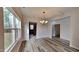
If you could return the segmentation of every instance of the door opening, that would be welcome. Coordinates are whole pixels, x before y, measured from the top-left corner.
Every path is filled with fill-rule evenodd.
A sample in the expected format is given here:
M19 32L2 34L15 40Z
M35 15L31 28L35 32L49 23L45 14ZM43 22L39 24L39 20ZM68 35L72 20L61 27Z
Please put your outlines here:
M33 22L29 22L29 38L32 38L33 36L37 36L36 35L37 23Z
M60 38L60 24L55 24L53 27L53 37L57 37Z

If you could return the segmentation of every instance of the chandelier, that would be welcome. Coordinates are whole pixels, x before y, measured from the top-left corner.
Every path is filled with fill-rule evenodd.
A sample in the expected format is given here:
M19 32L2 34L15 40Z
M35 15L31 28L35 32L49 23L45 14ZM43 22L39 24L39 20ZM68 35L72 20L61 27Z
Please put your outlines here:
M40 23L43 24L47 24L48 22L46 16L45 18L45 13L47 12L42 12L44 16L42 17L44 18L40 18L43 20L40 20Z

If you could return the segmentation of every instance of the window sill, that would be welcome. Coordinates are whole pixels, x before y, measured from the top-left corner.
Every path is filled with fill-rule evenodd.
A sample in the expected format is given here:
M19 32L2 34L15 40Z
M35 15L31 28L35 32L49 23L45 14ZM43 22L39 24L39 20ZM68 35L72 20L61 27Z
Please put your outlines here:
M5 52L9 52L13 51L17 44L18 44L18 47L16 48L18 51L19 46L21 43L22 41L20 40L22 39L18 40L10 45L5 51Z

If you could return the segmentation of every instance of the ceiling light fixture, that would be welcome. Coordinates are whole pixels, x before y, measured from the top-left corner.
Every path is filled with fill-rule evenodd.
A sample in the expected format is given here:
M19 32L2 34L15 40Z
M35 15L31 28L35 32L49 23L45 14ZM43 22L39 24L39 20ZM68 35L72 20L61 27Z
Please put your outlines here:
M43 13L43 17L41 19L43 20L40 20L40 23L43 24L47 24L48 22L46 16L45 18L45 13L47 12L41 12Z

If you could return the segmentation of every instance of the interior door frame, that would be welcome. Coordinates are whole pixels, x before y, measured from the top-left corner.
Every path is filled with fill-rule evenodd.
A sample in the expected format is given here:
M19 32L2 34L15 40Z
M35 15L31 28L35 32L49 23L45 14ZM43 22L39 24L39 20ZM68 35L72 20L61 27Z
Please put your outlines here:
M54 25L55 31L55 37L60 37L60 28L60 24L56 24ZM59 35L57 35L56 28L57 25L58 27L57 31L59 28L59 32L58 30L59 34Z

